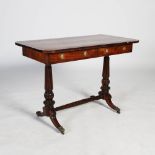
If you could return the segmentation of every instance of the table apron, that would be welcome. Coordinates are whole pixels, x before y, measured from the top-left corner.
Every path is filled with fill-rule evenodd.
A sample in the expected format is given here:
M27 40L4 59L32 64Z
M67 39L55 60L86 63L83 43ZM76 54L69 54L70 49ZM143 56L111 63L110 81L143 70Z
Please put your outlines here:
M132 44L130 43L131 44L113 46L111 47L104 47L93 49L73 51L68 51L57 53L48 53L40 52L30 48L24 47L23 48L23 55L30 58L46 64L53 64L67 62L71 61L75 61L85 59L87 59L99 57L112 55L119 54L127 53L132 52Z

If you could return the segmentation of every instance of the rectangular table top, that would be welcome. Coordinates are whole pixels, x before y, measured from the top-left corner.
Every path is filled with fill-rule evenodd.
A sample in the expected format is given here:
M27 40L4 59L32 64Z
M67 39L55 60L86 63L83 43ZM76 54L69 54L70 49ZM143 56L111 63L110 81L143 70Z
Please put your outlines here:
M134 39L120 37L107 35L99 34L97 35L92 35L75 37L71 37L61 38L51 39L37 40L21 41L17 41L15 44L19 46L31 48L37 51L45 53L56 53L68 51L81 50L95 48L103 47L107 47L115 45L122 45L139 42L138 40Z

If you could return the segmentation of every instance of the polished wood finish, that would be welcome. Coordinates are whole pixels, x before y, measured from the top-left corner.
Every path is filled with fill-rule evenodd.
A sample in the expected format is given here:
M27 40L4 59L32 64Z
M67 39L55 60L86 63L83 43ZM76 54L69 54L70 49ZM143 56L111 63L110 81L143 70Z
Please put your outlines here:
M70 103L60 106L55 108L56 111L60 111L61 110L70 108L80 105L84 104L97 100L101 99L101 96L97 95L99 96L90 96L89 98L83 99Z
M110 69L109 60L110 60L109 56L105 56L104 59L103 69L102 74L102 78L103 76L101 90L99 93L99 96L103 97L101 98L105 100L110 107L118 113L120 113L120 109L112 103L111 98L112 98L110 92L109 94L110 86L109 88L110 80L109 81L110 73Z
M69 52L55 53L48 53L39 52L31 48L25 47L23 47L23 55L30 58L46 64L53 64L67 62L80 60L85 59L87 59L99 57L112 55L119 54L127 53L132 52L132 44L128 44L124 45L118 45L110 47L105 47L93 49L86 50L74 51Z
M21 46L22 46L23 50L23 55L30 58L38 61L45 64L53 64L65 62L74 61L99 57L126 53L132 52L132 44L138 42L138 40L119 37L110 36L106 35L89 35L91 36L75 37L66 38L50 39L29 41L26 41L16 42L16 45Z
M45 64L49 64L48 61L48 55L44 53L39 52L33 49L27 47L23 47L23 56L25 56L40 62Z
M64 129L59 123L56 117L56 112L54 108L54 105L55 101L53 100L54 96L53 89L53 84L52 69L51 65L45 65L45 93L44 95L45 99L44 104L45 106L43 108L43 112L38 111L36 112L37 116L48 116L51 120L57 129L63 134L64 134Z
M132 51L132 44L127 44L129 45L122 45L116 46L105 48L92 49L79 51L69 52L68 53L66 52L61 53L57 54L58 53L54 54L49 54L48 64L49 63L53 64L58 63L67 62L85 59L100 57L105 56L119 54L124 53L128 53Z
M40 52L47 53L53 53L51 54L57 53L75 51L79 51L83 50L94 49L102 47L109 47L117 45L124 45L129 44L136 43L139 41L135 39L133 39L120 37L107 35L100 34L98 35L92 35L76 37L68 37L64 38L48 39L40 40L22 41L18 41L17 40L16 45L24 47L28 47Z
M69 108L84 104L92 101L101 99L106 101L106 102L115 112L120 113L120 109L112 103L112 97L109 92L110 88L109 86L110 82L109 78L110 76L110 55L120 54L132 52L133 43L137 43L138 40L119 37L110 36L106 35L90 35L92 36L74 37L64 38L50 39L40 40L28 41L24 41L16 42L16 45L21 46L23 50L23 55L27 57L35 60L45 64L45 93L44 95L45 99L44 104L43 111L36 111L37 116L45 116L49 117L56 128L63 134L65 130L60 124L57 119L56 115L56 111L58 111ZM91 96L87 98L54 108L54 100L53 85L52 68L51 64L61 63L66 62L81 60L93 58L97 57L104 57L102 76L102 82L101 89L96 96Z
M112 98L110 92L109 94L110 86L109 88L110 80L109 81L110 73L110 69L109 60L110 60L109 56L105 56L104 58L103 65L102 77L103 77L102 81L101 92L100 90L97 96L91 96L88 98L77 101L64 105L60 106L55 108L56 111L60 111L61 110L66 109L80 105L96 100L102 99L106 101L106 102L112 109L118 113L120 113L120 109L112 103L111 98Z

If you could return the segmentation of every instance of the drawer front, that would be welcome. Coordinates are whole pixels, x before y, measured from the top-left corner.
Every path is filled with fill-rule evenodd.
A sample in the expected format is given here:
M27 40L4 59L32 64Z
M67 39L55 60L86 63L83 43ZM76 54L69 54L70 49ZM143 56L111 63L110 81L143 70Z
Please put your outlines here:
M132 52L132 44L128 45L125 45L117 46L106 48L99 48L98 51L98 55L101 56L115 55L116 54L127 53Z
M49 57L49 61L53 63L65 62L70 61L74 61L78 60L91 58L93 57L97 57L97 49L92 49L94 50L89 50L79 51L69 52L69 53L67 52L55 54L50 54Z
M49 54L48 57L48 62L52 64L57 63L72 61L76 61L77 60L93 58L98 57L111 55L125 53L132 52L132 44L127 45L115 46L106 48L102 48L87 50L78 51L68 52L61 53Z

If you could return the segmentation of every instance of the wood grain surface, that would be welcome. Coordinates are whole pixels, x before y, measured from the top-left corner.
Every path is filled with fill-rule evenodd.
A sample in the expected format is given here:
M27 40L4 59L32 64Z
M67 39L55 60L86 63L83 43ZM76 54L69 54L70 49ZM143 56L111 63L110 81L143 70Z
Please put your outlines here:
M95 48L104 47L108 47L114 45L119 45L123 44L135 43L139 42L138 40L134 39L119 37L115 36L105 35L100 34L98 35L92 35L76 37L68 37L64 38L48 39L40 40L22 41L17 41L15 44L19 46L32 48L40 52L49 53L56 53L72 51L79 50L83 50Z

